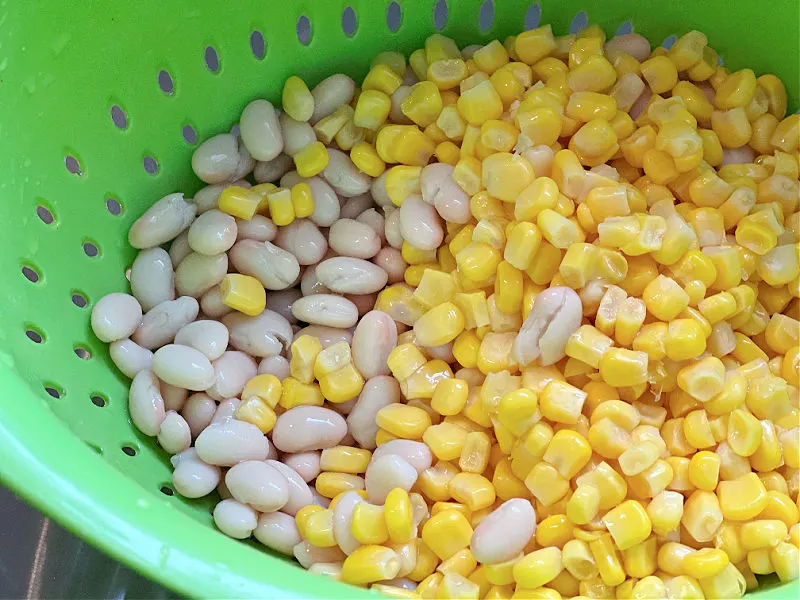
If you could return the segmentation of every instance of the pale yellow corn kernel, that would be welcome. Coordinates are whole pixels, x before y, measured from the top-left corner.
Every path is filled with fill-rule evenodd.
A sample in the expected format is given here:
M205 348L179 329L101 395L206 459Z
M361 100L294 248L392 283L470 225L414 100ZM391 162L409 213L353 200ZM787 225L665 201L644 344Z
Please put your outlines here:
M441 94L437 85L430 81L422 81L412 86L410 94L405 98L401 104L401 109L404 115L419 126L424 127L436 122L442 110L443 106Z
M569 481L560 476L556 468L544 462L539 462L533 467L528 475L524 480L524 484L537 500L545 506L551 505L562 499L569 490Z
M425 410L410 405L392 404L381 409L376 416L376 424L382 429L400 438L407 439L421 439L426 429L431 426L431 418Z
M388 531L384 516L385 511L383 506L378 506L365 502L355 504L352 515L350 530L352 534L357 540L363 544L380 544L388 541Z
M284 111L293 119L299 121L308 121L313 113L314 107L314 99L309 89L303 80L296 76L290 76L285 82L282 94L282 106Z
M548 446L542 458L546 462L554 466L561 476L567 479L574 477L588 462L591 457L592 449L584 436L579 433L563 429L556 432Z
M459 426L449 423L441 423L427 428L422 437L423 441L428 445L434 455L440 460L446 460L451 461L460 457L467 436L469 432Z
M314 384L305 384L291 377L288 377L282 381L282 391L279 403L281 407L287 410L296 406L304 405L315 406L322 406L324 402L324 398L318 385Z
M371 458L371 451L359 448L347 446L335 446L322 450L320 458L320 468L324 471L330 471L353 474L364 473Z
M446 560L460 550L468 547L473 531L466 517L458 511L452 510L445 510L433 516L423 525L421 537L424 543L442 560Z
M260 281L254 277L235 273L226 275L220 284L220 294L223 304L246 315L253 316L259 315L264 309L266 305L266 291Z
M503 114L503 105L500 97L491 82L486 80L467 90L463 91L458 100L457 105L459 111L469 124L475 126L479 126L491 119L497 119Z
M364 490L365 486L364 478L360 476L346 473L324 472L318 475L315 482L315 489L321 495L327 498L333 498L347 491L351 491Z
M317 141L305 147L296 154L293 158L298 175L302 177L312 177L322 172L327 166L329 162L329 154L327 149L322 142Z
M355 585L363 585L385 580L393 579L399 571L401 562L396 552L390 548L378 545L364 545L357 549L345 558L342 566L341 581Z
M483 473L488 464L491 445L491 440L487 434L479 431L468 432L465 438L459 459L459 468L464 472L474 473L478 474ZM493 481L493 485L497 488L497 484Z
M322 349L322 345L318 338L308 335L302 335L291 344L292 358L290 362L290 370L291 376L303 383L308 384L312 383L314 379L314 367L316 360Z
M665 56L656 56L641 63L641 68L642 76L650 87L653 94L662 94L672 89L678 82L678 70L674 62Z
M587 396L585 392L562 381L553 380L548 383L539 395L539 407L542 415L551 420L559 423L574 424L577 420Z
M235 217L247 220L251 219L255 214L261 202L261 196L255 191L237 186L230 186L223 189L220 194L218 201L219 210Z
M385 163L378 154L373 145L365 142L361 142L354 145L350 151L350 157L356 167L363 172L372 177L378 177L385 171L386 167Z

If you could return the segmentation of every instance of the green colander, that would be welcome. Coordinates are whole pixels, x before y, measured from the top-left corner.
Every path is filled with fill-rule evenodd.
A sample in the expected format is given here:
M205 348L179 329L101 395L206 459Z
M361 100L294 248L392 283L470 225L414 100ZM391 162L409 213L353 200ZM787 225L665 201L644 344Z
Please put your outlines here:
M313 84L332 72L345 72L360 80L376 52L393 48L409 54L437 29L464 44L499 38L547 22L560 34L597 22L612 36L622 24L657 42L694 28L703 30L729 67L776 73L785 81L793 111L798 100L798 0L757 1L743 0L541 0L449 0L324 0L214 0L122 2L91 0L81 2L0 0L0 279L5 287L0 300L0 480L40 509L111 555L176 591L191 597L342 598L368 597L369 593L313 576L262 548L230 540L210 527L212 500L188 501L172 493L169 461L152 440L139 434L126 415L127 381L113 367L105 347L89 331L91 305L104 294L127 288L125 272L135 256L125 239L130 224L158 197L179 190L190 195L201 186L190 170L190 157L199 140L230 128L248 101L261 96L278 103L283 81L294 72ZM759 598L799 598L798 582L750 594Z

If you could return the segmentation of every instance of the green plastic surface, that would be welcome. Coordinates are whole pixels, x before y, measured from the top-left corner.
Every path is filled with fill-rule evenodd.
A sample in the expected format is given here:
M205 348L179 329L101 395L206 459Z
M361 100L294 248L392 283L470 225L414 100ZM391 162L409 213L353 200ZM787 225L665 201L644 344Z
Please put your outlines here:
M152 202L171 191L195 192L200 186L189 168L194 141L230 128L247 102L259 96L278 101L284 79L295 72L312 84L338 70L360 79L373 55L388 48L411 52L433 31L433 0L374 0L190 1L84 2L0 0L0 199L4 212L0 227L0 275L4 293L0 301L0 479L46 513L122 561L179 592L192 597L353 598L372 595L306 573L259 547L232 541L209 527L212 501L188 501L159 491L171 480L168 460L153 442L134 430L126 414L127 380L115 371L104 345L92 336L88 323L92 303L108 292L126 289L125 271L135 255L125 240L129 226ZM786 83L792 111L798 107L798 1L693 0L627 1L542 0L541 23L552 23L556 34L566 33L574 16L583 9L612 35L625 20L655 43L693 28L703 29L728 66L778 73ZM503 37L524 29L529 0L451 0L444 32L463 44ZM798 598L800 589L796 583L749 594L758 598ZM355 11L358 29L350 38L342 31L342 13L349 3ZM386 28L389 4L399 4L403 21L395 33ZM311 42L299 43L295 25L302 14L311 22ZM262 32L267 54L260 60L251 49L252 32ZM487 16L493 7L493 24L481 32L478 16ZM205 61L215 51L219 62L215 73Z

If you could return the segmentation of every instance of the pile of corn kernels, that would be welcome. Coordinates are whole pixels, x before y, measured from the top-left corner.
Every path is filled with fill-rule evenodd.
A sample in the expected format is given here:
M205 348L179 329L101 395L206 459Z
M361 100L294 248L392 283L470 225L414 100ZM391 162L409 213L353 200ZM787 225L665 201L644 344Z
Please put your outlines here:
M131 421L173 456L175 490L189 499L220 492L213 519L231 538L254 538L312 571L399 598L738 598L758 585L756 575L775 573L783 583L798 577L800 457L798 392L800 315L798 172L800 115L787 115L787 95L778 77L725 69L701 32L691 30L667 50L634 33L608 39L597 26L559 38L546 26L482 46L459 48L448 38L434 34L407 60L395 51L378 54L360 87L345 74L332 75L311 90L296 76L285 81L281 111L262 98L247 105L237 132L216 135L197 148L191 166L206 186L191 201L171 193L134 222L128 240L139 252L130 272L131 294L112 293L93 306L92 326L121 372L132 379L129 401Z

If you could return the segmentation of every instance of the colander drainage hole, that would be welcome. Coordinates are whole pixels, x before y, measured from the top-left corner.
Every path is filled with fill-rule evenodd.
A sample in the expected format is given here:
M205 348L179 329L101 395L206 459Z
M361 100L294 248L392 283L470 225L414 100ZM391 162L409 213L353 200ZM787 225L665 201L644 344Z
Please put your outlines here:
M99 249L94 243L90 242L84 242L82 246L84 252L87 257L93 258L99 256Z
M159 170L159 166L157 161L154 157L150 155L146 155L143 159L142 163L144 169L148 174L152 175L156 175Z
M351 6L347 6L342 13L341 22L341 26L344 33L347 37L351 37L357 32L357 15L355 11Z
M24 334L32 341L37 344L43 343L44 339L43 335L37 331L32 329L27 329Z
M480 31L485 32L491 27L494 21L495 11L494 0L485 0L479 9L478 20Z
M209 71L213 73L217 73L220 67L218 54L215 48L211 46L207 46L205 50L204 55L205 64Z
M129 445L125 445L121 447L122 452L128 456L132 457L136 456L137 452L137 450L133 447Z
M29 266L23 266L21 270L24 277L28 280L33 283L38 283L40 279L40 275L36 270Z
M402 21L402 10L399 4L395 1L392 1L387 8L386 19L387 27L391 32L395 32L400 28Z
M261 31L255 30L250 34L250 45L251 51L256 59L261 60L265 57L266 51L266 46L264 37Z
M168 95L172 95L174 92L174 83L170 73L165 70L159 70L157 77L158 85L162 92Z
M36 208L36 212L38 217L45 225L52 225L55 219L52 213L49 209L39 204Z
M122 214L123 210L122 206L119 200L112 197L106 198L106 208L110 214L114 216L118 216Z
M449 13L449 8L446 0L437 0L436 4L434 5L433 18L434 27L438 30L443 29L447 24Z
M296 22L296 34L298 39L303 45L307 45L310 43L312 35L311 24L309 18L305 15L301 15Z
M74 348L74 352L77 357L83 360L90 360L92 356L90 351L86 348L82 346L77 346Z
M541 19L541 8L538 2L530 5L525 14L524 23L524 29L529 30L534 29L538 27Z
M110 114L112 121L117 128L123 130L127 129L128 125L127 116L123 109L118 105L113 105L110 109Z
M80 164L78 160L75 156L71 155L66 155L64 161L66 167L69 172L75 175L80 176L84 175Z
M174 492L172 488L167 485L162 485L160 488L161 493L162 493L167 496L173 496Z
M60 399L64 394L63 390L56 387L52 384L45 384L44 387L45 392L51 397L55 399Z
M71 300L74 305L79 308L85 308L88 303L86 296L79 292L73 292L72 297L71 295Z
M91 396L91 402L96 406L102 408L106 406L107 405L107 401L105 397L96 394Z
M185 142L191 145L195 144L197 142L198 136L196 131L193 126L186 124L182 129L182 135Z

